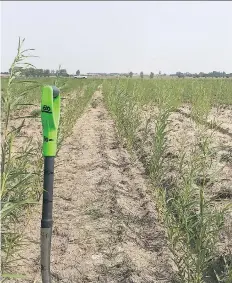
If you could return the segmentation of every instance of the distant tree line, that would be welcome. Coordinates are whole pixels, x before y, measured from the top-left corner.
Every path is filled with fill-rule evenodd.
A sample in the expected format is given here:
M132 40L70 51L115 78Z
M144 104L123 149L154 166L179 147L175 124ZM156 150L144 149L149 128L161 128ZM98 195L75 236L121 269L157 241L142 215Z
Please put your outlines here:
M198 73L192 73L186 72L187 73L178 72L174 73L176 74L170 74L170 76L174 77L183 78L187 77L198 78L228 78L232 77L232 73L228 73L224 72L213 71L213 72L206 73L202 72ZM153 79L155 75L154 72L151 72L149 76L151 78L149 79ZM132 78L133 76L133 72L128 72L130 73L126 76ZM168 76L165 74L161 74L161 72L160 70L158 76ZM140 78L142 78L144 77L144 73L142 72L140 72Z
M19 71L21 76L30 77L45 77L56 76L67 77L72 76L68 74L66 69L52 70L47 69L25 68L18 67L16 71ZM204 73L205 72L194 73L184 72L186 73L178 72L174 73L176 74L170 74L170 76L172 76L180 78L186 78L190 77L195 78L230 78L232 77L232 73L213 71L214 72ZM134 74L132 71L128 73L95 73L95 75L104 76L123 76L132 78L134 75L138 75L139 74ZM155 77L155 76L154 72L151 72L149 76L151 80ZM144 78L144 73L141 71L139 75L141 79ZM9 72L1 72L1 74L5 75L9 75L10 71L9 69ZM80 70L76 70L76 75L79 76L80 74ZM166 74L161 74L160 70L158 76L166 76ZM93 73L86 73L90 75Z
M213 72L206 73L202 72L198 73L190 73L188 72L184 73L180 72L176 72L176 74L172 74L169 76L176 76L180 78L188 77L197 78L228 78L232 77L232 73L228 73L224 72L213 71Z
M17 71L21 73L20 74L21 76L30 77L47 77L54 76L69 77L69 74L68 74L66 69L53 70L45 69L27 68L17 67L19 68L15 68L16 73ZM10 74L11 70L11 68L9 71ZM7 74L6 71L5 74ZM2 74L4 74L3 72Z

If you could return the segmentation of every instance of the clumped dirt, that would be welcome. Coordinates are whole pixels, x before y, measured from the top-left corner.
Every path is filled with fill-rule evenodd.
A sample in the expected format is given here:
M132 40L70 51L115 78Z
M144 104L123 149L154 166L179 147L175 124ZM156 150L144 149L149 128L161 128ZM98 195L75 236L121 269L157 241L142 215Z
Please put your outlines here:
M227 133L222 133L220 130L207 128L207 126L197 125L195 121L190 118L186 117L180 113L173 112L169 118L170 122L169 127L170 131L168 137L168 141L170 148L170 150L180 156L181 153L185 152L190 155L193 148L197 142L199 146L199 139L200 135L204 135L204 136L209 138L209 148L211 152L212 156L212 162L210 170L208 175L214 175L211 183L209 187L209 193L212 195L217 195L222 190L229 190L232 186L232 161L231 157L232 151L232 137ZM218 117L213 108L212 110L211 119L219 121L227 121L223 124L230 124L230 118L231 113L225 113L224 117L221 113ZM229 199L232 198L228 195Z
M228 106L223 106L223 105L219 107L218 108L214 107L210 110L208 121L213 120L224 129L228 131L231 135L232 137L232 106L226 105Z
M207 122L209 126L212 125L217 126L217 130L232 137L232 106L230 105L220 105L217 107L212 107L208 114L207 118ZM179 113L188 117L190 117L192 109L191 105L189 104L184 104L176 110L179 112Z
M170 189L177 178L178 174L178 165L183 154L186 154L185 158L189 159L194 148L199 142L199 137L202 135L209 137L209 148L212 155L211 165L208 171L209 176L206 188L206 194L214 203L216 208L221 208L228 204L232 204L232 138L230 130L232 122L232 109L229 107L217 109L213 108L210 112L208 122L213 120L220 124L221 129L211 129L206 125L199 125L190 117L190 107L186 106L180 107L181 111L176 112L172 112L168 119L168 132L166 142L167 146L165 159L164 160L165 174L162 181L165 188ZM155 125L159 111L157 107L151 107L142 114L144 120L150 117L151 119L147 128L148 137L146 141L138 152L144 161L151 155L153 142L152 140L155 135ZM232 254L232 213L226 214L225 228L220 237L220 252L228 254ZM138 134L140 144L142 139L141 134L144 135L145 122L143 121L140 131ZM196 181L196 186L201 181L200 177Z
M143 169L139 163L133 162L126 150L121 146L116 135L114 123L108 114L103 104L101 92L97 91L94 95L91 105L77 122L70 137L66 139L56 159L54 198L54 220L51 265L53 282L71 283L98 282L114 283L119 282L130 283L172 283L175 267L172 262L170 253L167 248L165 231L159 223L153 199ZM37 206L31 220L25 229L30 244L25 246L22 256L21 264L18 268L18 273L26 273L29 279L8 282L40 282L40 247L39 243L40 233L41 206Z
M231 123L232 111L229 107L225 109L223 108L220 109L212 108L208 118L208 123L215 121L219 128L213 129L203 125L197 126L196 122L180 113L172 113L170 117L170 128L173 129L168 137L171 146L176 148L180 146L177 155L180 156L180 153L186 151L190 156L190 152L197 141L199 146L199 134L202 135L209 137L209 148L212 158L208 160L209 167L207 171L208 174L206 188L205 192L207 197L212 200L215 206L219 209L221 209L227 205L232 203L232 138ZM232 255L232 213L231 210L225 216L225 225L220 234L219 251L222 254L228 254ZM196 181L197 186L201 180L201 176L200 175ZM177 141L181 139L182 143ZM199 132L199 128L201 128L200 133Z

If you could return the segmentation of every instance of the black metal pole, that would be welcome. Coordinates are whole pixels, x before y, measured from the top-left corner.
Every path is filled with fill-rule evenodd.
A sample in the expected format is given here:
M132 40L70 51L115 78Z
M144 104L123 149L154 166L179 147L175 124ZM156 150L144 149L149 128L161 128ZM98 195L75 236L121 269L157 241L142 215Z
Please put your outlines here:
M42 283L51 283L50 264L51 243L52 233L52 227L53 221L52 217L53 201L53 193L54 171L54 157L44 157L44 168L43 201L42 209L41 232L41 263Z

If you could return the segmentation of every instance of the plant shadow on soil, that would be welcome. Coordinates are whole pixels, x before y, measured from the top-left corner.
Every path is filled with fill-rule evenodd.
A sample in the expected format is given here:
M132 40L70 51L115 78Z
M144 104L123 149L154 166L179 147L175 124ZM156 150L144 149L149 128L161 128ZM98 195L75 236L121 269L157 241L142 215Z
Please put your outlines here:
M204 278L205 283L217 283L220 281L218 281L217 277L218 275L220 277L218 278L223 278L226 270L228 273L228 268L230 267L231 269L232 265L232 255L230 254L226 254L228 255L224 255L224 257L221 256L219 257L215 260L211 262L208 268L205 273ZM222 280L222 281L219 282L225 282L227 281ZM215 275L217 274L217 276Z

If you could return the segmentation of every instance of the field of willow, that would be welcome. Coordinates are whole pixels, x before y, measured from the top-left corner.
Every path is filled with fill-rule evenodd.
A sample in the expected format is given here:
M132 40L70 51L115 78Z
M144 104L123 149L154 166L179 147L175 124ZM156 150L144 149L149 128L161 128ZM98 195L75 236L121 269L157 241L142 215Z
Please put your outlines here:
M115 120L118 134L130 153L142 163L150 180L153 191L154 199L160 220L165 225L169 247L178 270L179 282L192 282L196 283L205 282L232 282L232 224L231 217L232 181L232 80L214 79L167 79L139 80L105 80L103 84L103 92L105 103L113 118Z
M10 77L1 80L1 149L1 221L2 257L1 266L3 282L39 282L39 229L41 205L43 165L42 148L42 129L40 113L41 86L48 84L57 86L61 93L61 118L59 130L55 188L54 213L55 223L53 235L54 243L52 250L52 270L53 282L109 282L142 283L146 282L185 283L232 283L232 214L231 209L232 189L232 79L96 79L78 80L58 77L54 78L23 79L16 68L26 57L19 41L18 52L11 67ZM149 195L145 192L144 187L149 187ZM142 173L137 169L137 165L141 167Z

